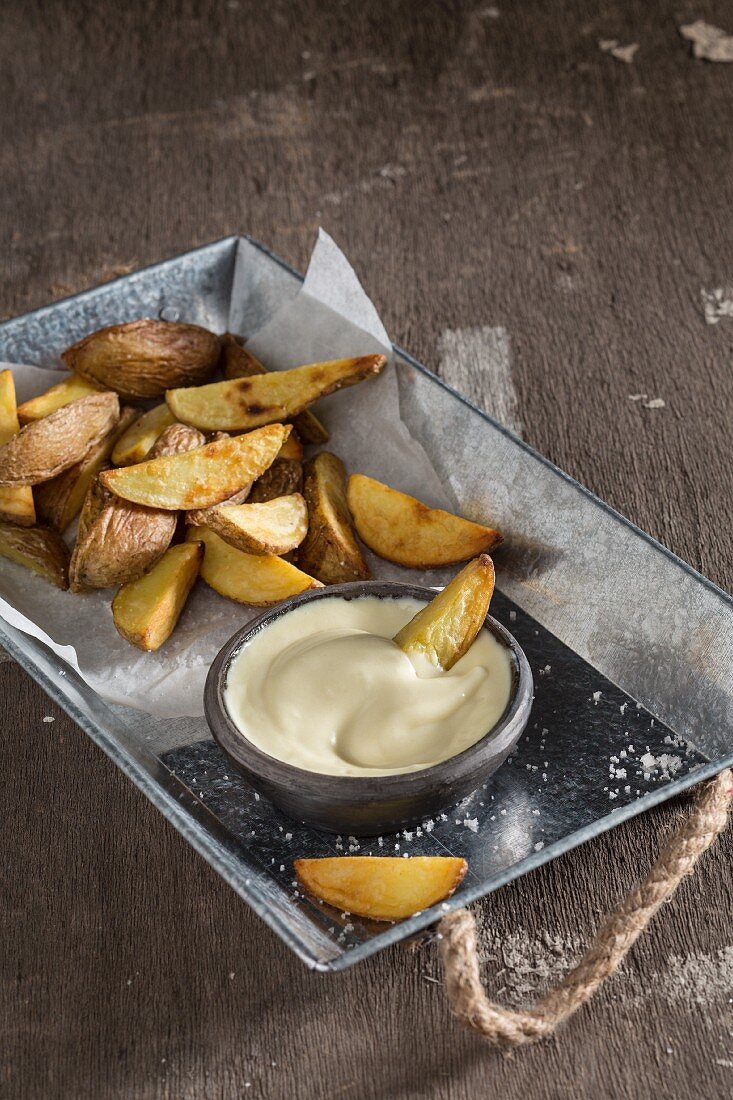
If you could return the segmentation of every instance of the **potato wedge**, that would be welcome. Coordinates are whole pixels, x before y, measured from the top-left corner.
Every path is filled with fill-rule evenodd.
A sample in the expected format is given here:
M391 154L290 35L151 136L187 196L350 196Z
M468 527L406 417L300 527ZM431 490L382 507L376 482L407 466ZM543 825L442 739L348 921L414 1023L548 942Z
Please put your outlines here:
M243 435L206 444L184 454L154 458L136 465L107 471L101 475L102 483L115 494L129 501L152 507L174 510L207 508L228 498L258 477L270 466L290 431L290 426L274 424Z
M144 651L154 651L160 648L173 632L199 571L204 552L203 543L191 542L170 547L150 571L143 576L122 586L112 601L113 620L117 630L127 641Z
M349 478L347 499L359 537L370 549L384 559L406 566L428 568L455 564L496 548L504 540L500 532L439 509L430 508L414 498L363 475L357 474Z
M321 452L306 464L303 494L308 506L308 532L298 552L298 561L302 568L326 584L335 584L358 580L367 579L372 575L357 543L345 493L346 475L344 465L338 457L328 452Z
M31 486L19 485L0 488L0 520L24 526L32 526L36 520L33 492ZM12 371L8 369L0 372L0 448L19 432L19 422L16 406L15 386Z
M142 319L106 327L90 334L65 351L61 356L68 368L87 380L107 387L128 398L149 398L160 396L168 389L180 386L201 384L212 374L219 360L220 342L216 335L197 325L151 319Z
M141 577L163 556L176 533L178 517L176 512L141 506L119 498L104 487L100 474L92 484L81 512L77 537L69 568L70 587L74 591L83 591L90 588L104 588L127 583ZM183 452L186 448L198 446L201 436L198 432L180 425L171 425L157 440L151 453L155 456L175 445Z
M222 338L222 354L220 365L225 379L229 380L267 373L267 368L253 355L242 346L240 339L227 332ZM291 419L303 441L307 443L321 445L328 441L328 431L314 413L307 409Z
M219 365L224 378L228 380L253 376L267 373L267 368L252 354L245 349L242 339L227 331L221 338L221 356Z
M177 422L164 402L138 417L117 441L111 457L114 466L124 466L134 464L144 460L155 442L164 429Z
M270 468L256 480L247 498L247 503L263 503L279 497L301 492L303 487L303 467L301 462L289 459L276 459Z
M17 564L21 565L34 572L58 588L65 589L69 588L68 575L69 551L65 543L58 533L48 528L38 526L30 527L21 527L11 523L0 522L0 555Z
M493 562L488 555L481 555L463 568L454 579L406 624L394 637L394 641L408 656L421 655L434 665L447 671L467 652L484 623L494 589L495 577Z
M29 423L0 448L0 485L35 484L49 480L79 462L85 454L111 431L119 420L119 402L116 393L106 391L89 395L71 402L40 420Z
M467 863L463 858L436 856L403 858L397 857L342 856L316 859L295 859L294 866L298 879L309 893L341 911L380 921L398 921L429 908L452 895L467 873Z
M307 575L293 565L279 557L270 555L252 555L234 548L207 527L192 526L187 529L186 541L202 541L206 547L200 575L207 584L221 595L237 602L254 606L268 606L315 587L322 587L319 581Z
M210 529L232 546L249 554L262 555L284 555L296 547L304 540L308 525L308 511L303 497L298 493L274 499L265 503L247 503L236 506L222 504L197 513L202 524Z
M43 393L25 402L18 407L18 416L21 426L49 415L67 404L80 398L101 391L104 387L84 379L72 372L66 376L62 376L62 380Z
M59 532L63 533L81 509L91 484L101 470L105 469L116 440L137 417L138 411L130 406L124 406L120 411L120 420L113 430L103 439L89 450L80 461L56 477L37 486L35 493L37 514L41 521Z
M294 428L288 437L284 442L277 456L278 459L286 460L287 459L295 461L302 462L304 455L304 451L302 443L296 430Z
M192 388L172 389L166 393L166 401L177 419L206 430L244 430L293 418L315 401L341 388L352 385L380 373L386 363L386 358L380 354L311 364L284 371L279 371Z

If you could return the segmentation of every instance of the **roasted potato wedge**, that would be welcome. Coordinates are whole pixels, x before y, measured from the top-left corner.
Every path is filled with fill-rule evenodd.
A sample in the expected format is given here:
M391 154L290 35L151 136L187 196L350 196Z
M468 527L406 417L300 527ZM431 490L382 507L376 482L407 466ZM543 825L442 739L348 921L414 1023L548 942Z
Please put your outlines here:
M345 493L346 475L344 465L338 457L328 452L321 452L306 464L303 494L308 506L308 532L298 552L298 561L302 568L325 584L335 584L365 579L372 575L357 543Z
M152 507L174 510L207 508L230 497L263 473L271 464L290 431L290 425L273 424L243 435L206 444L186 453L151 459L136 465L107 471L101 475L102 483L115 494L129 501Z
M306 890L317 898L342 911L379 921L398 921L429 908L452 895L465 876L467 864L463 858L437 856L402 858L398 857L342 856L316 859L295 859L294 866L297 877Z
M176 532L178 517L176 512L141 506L121 499L104 487L100 474L92 484L81 512L77 537L69 568L69 580L72 591L83 591L90 588L104 588L127 583L141 577L159 560L168 548ZM182 451L199 445L200 433L180 425L173 425L164 431L153 446L152 455L159 456L176 446Z
M175 419L165 403L163 403L137 417L135 421L119 438L112 453L112 463L116 466L125 466L141 462L146 458L153 445L164 429L176 423Z
M201 384L212 374L218 363L220 352L220 338L198 325L150 319L142 319L107 327L92 333L65 351L61 356L68 368L87 380L107 387L128 398L153 398L174 387Z
M456 577L405 625L394 637L394 641L408 656L421 655L434 665L447 671L467 652L485 621L494 589L495 577L493 562L488 555L481 555L463 568Z
M254 606L268 606L315 587L321 587L320 583L280 557L268 555L252 555L234 548L207 527L192 526L187 529L186 541L202 541L206 547L200 575L207 584L221 595L237 602Z
M454 564L492 550L504 540L500 532L439 509L430 508L414 498L363 475L355 474L349 478L347 499L359 537L371 550L383 558L401 565L419 568L429 568Z
M81 509L91 484L101 470L105 469L116 441L137 416L137 410L125 405L120 411L120 420L108 436L91 448L80 461L56 477L37 486L35 491L36 509L40 520L62 534Z
M33 492L30 486L19 485L10 487L0 487L0 520L24 526L32 526L36 520ZM0 448L19 432L19 422L16 406L15 386L12 371L8 369L0 372Z
M246 350L241 339L230 333L225 333L221 338L221 356L219 365L224 378L228 380L249 377L261 374L267 373L267 368L252 354Z
M80 398L100 391L105 387L86 380L72 372L66 376L59 382L43 393L25 402L18 407L18 416L21 426L49 415L67 404Z
M380 373L386 363L386 358L380 354L311 364L286 371L279 371L192 388L172 389L166 393L166 401L177 419L205 430L244 430L293 418L318 399Z
M293 494L262 503L246 503L235 506L222 504L197 513L201 523L216 533L226 542L245 553L259 555L283 555L297 547L304 539L308 526L308 510L301 494Z
M220 365L225 379L229 380L267 373L267 368L253 355L245 349L239 339L227 332L222 338L222 354ZM321 445L328 441L328 431L314 413L307 409L291 419L303 442Z
M116 393L106 391L89 395L67 404L40 420L30 422L0 448L0 485L35 484L49 480L79 462L89 450L109 434L119 420L119 402Z
M299 461L288 459L277 459L267 471L256 480L247 499L247 503L264 503L279 497L301 492L303 487L303 466Z
M68 589L68 579L69 551L65 543L58 533L48 528L38 526L28 527L21 527L11 523L0 522L0 555L17 564L21 565L34 572L58 588Z
M160 648L173 632L199 571L204 552L203 543L191 542L170 547L150 571L143 576L122 586L112 601L113 620L117 630L127 641L144 651L154 651Z
M278 459L302 462L304 455L304 451L302 443L296 430L294 428L288 437L284 442L277 456Z

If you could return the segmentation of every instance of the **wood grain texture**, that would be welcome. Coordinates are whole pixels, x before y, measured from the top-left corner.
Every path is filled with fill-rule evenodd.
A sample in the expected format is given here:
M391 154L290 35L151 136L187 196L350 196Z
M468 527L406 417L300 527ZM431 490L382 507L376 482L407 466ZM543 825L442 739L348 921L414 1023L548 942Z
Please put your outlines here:
M705 325L699 291L733 282L730 109L733 67L693 61L674 24L700 18L725 26L719 3L617 0L599 9L581 1L490 6L473 0L360 2L165 0L6 0L0 44L0 314L12 315L120 272L238 230L250 232L301 268L322 223L352 258L394 339L437 369L445 332L502 327L508 334L517 415L528 441L724 587L733 583L730 441L733 321ZM624 971L553 1042L505 1060L453 1025L443 999L434 948L396 949L340 977L309 974L81 733L11 661L1 664L3 812L0 1093L9 1097L136 1098L302 1097L407 1098L728 1096L733 1082L733 992L724 988L733 939L730 832L635 949ZM576 951L646 866L681 806L668 805L523 878L480 904L489 987L515 993L531 968L557 970L556 936ZM599 37L641 43L633 65L624 65L598 49ZM704 978L680 980L680 961L690 955ZM628 394L664 398L665 409L646 409Z

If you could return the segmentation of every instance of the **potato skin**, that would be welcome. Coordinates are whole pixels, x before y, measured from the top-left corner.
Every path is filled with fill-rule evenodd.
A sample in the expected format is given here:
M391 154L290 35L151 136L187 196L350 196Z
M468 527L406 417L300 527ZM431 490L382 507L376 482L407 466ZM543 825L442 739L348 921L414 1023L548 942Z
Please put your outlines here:
M97 474L106 468L111 451L119 437L135 419L139 412L130 406L124 406L120 412L120 419L114 429L96 445L90 448L80 461L56 477L37 486L35 493L37 514L41 521L61 533L69 526L82 507L89 487Z
M32 526L36 521L36 513L32 488L28 484L9 487L0 487L0 520L23 526ZM20 426L17 408L14 378L11 369L0 371L0 447L6 443L19 432Z
M64 541L58 533L46 527L20 527L11 523L0 522L0 555L33 571L60 589L69 588L68 577L69 551Z
M89 395L65 405L44 418L27 424L0 449L0 485L37 484L55 477L81 460L90 448L102 440L117 424L120 413L118 396L114 393L107 391Z
M340 458L328 452L322 452L306 463L303 493L308 507L308 532L298 551L298 564L304 570L326 584L336 584L369 578L371 573L357 543L345 493L346 471Z
M81 513L77 538L69 569L70 588L78 592L91 588L105 588L133 581L148 571L167 550L176 532L177 512L146 507L123 500L107 490L98 475L90 490ZM195 430L175 431L183 425L172 425L161 434L151 450L151 457L161 457L161 452L177 453L170 448L176 444L183 451L199 447L200 434Z
M150 398L163 395L168 388L202 384L213 372L220 357L220 340L216 335L197 325L151 319L142 319L104 328L90 334L65 351L62 358L67 367L88 380L106 386L124 396L134 398Z
M276 459L268 470L256 480L247 499L247 503L264 503L278 497L302 491L303 483L303 464L295 459L285 459ZM235 503L234 499L222 503Z

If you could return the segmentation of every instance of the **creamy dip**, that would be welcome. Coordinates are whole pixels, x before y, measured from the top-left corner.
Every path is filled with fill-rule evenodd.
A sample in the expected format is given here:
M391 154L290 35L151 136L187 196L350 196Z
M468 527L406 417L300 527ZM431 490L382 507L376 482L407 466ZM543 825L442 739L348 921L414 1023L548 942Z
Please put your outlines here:
M410 598L393 599L368 596L347 600L336 596L312 601L270 622L241 649L230 665L225 691L225 704L234 723L246 739L268 755L303 769L324 774L347 776L388 775L422 770L456 755L481 739L500 719L510 699L513 663L509 650L483 629L467 653L446 673L422 657L413 661L390 640L425 604Z

